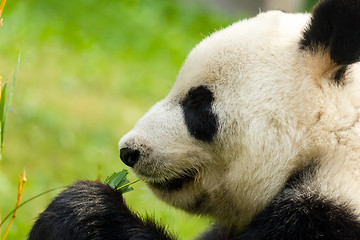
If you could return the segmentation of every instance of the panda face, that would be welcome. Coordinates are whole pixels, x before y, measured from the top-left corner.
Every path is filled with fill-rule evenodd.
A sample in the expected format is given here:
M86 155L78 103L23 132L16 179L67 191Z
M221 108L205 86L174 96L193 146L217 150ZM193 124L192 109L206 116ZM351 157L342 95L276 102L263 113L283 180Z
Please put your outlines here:
M345 101L348 106L353 106L350 89L347 98L328 82L338 73L337 79L342 75L326 53L316 55L309 51L305 51L300 45L304 30L310 21L310 14L287 14L276 10L260 14L254 18L238 22L211 35L194 48L184 63L168 96L156 104L138 121L133 129L120 140L119 147L122 160L133 169L137 176L148 184L150 188L159 198L172 205L190 212L213 216L219 223L240 227L246 225L258 212L262 210L283 187L292 173L308 163L307 159L314 158L322 147L317 143L320 138L325 142L334 141L327 135L323 135L324 129L333 129L350 125L357 119L354 108L343 108ZM341 99L342 103L332 102L332 99ZM339 108L343 109L335 114Z

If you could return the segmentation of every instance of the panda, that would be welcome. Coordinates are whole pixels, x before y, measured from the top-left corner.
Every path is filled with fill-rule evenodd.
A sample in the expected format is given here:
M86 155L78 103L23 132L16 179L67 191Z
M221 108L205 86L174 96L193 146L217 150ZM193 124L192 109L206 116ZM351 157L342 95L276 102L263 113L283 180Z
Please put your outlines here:
M175 207L196 215L210 216L214 223L199 239L204 240L233 240L324 239L353 240L360 239L360 19L360 0L320 0L312 14L293 14L276 11L263 12L252 18L240 21L207 37L191 51L184 63L168 96L153 106L119 142L120 157L151 190L158 198ZM50 239L60 240L80 239L177 239L171 232L150 218L142 219L127 207L121 193L99 182L83 181L76 183L57 196L44 212L40 214L29 235L29 240Z

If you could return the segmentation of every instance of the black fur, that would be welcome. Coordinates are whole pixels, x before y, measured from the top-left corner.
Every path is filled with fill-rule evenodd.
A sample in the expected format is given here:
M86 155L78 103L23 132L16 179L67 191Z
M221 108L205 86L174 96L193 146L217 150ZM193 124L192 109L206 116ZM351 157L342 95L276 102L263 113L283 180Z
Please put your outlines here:
M330 200L323 199L320 195L302 195L294 194L290 188L281 194L263 211L258 215L249 227L247 231L239 237L233 239L240 240L276 240L281 239L296 240L300 240L304 239L309 240L360 240L360 223L356 220L356 216L344 205L338 204Z
M210 142L213 138L217 131L218 127L218 121L217 116L213 113L212 108L212 104L214 100L213 93L205 86L199 86L199 87L191 89L188 93L185 99L181 103L183 110L185 122L189 132L195 138L206 142Z
M343 83L343 79L345 75L347 68L347 66L343 66L339 69L338 69L334 75L333 79L334 79L336 84L338 85L342 85Z
M323 0L315 7L310 25L305 30L300 45L301 49L308 49L312 51L318 51L319 47L326 50L329 50L331 59L339 65L347 65L359 61L360 53L360 0Z
M125 204L120 191L115 191L107 185L97 182L83 181L75 184L64 191L58 196L53 201L44 212L40 214L29 235L29 240L94 240L126 240L130 239L143 240L157 240L174 239L163 228L158 226L152 220L143 220L129 210Z
M232 229L225 229L216 224L212 230L204 234L199 240L360 240L360 224L353 212L348 206L323 198L320 194L303 187L305 181L310 180L315 172L316 167L310 166L295 174L290 178L284 188L272 201L253 221L243 232L237 232ZM60 194L39 217L32 229L29 236L29 240L41 240L45 239L60 240L94 240L111 239L158 240L175 239L169 233L149 219L143 220L129 210L125 204L121 193L112 189L108 186L98 182L83 181L75 184Z
M227 229L223 228L217 224L214 224L210 230L206 232L197 239L198 240L235 240L236 236L238 236L238 238L241 234L235 232L231 229Z
M309 165L302 170L294 174L288 181L284 188L273 200L252 222L243 233L236 233L227 229L223 229L217 226L212 230L204 235L201 240L298 240L360 240L360 223L351 209L347 206L322 197L320 194L303 187L304 181L311 180L316 170L316 165Z
M241 233L236 233L233 231L216 226L197 240L360 240L360 224L350 210L346 206L337 204L331 201L323 199L319 196L295 195L290 192L284 191L264 210L260 213L245 231Z

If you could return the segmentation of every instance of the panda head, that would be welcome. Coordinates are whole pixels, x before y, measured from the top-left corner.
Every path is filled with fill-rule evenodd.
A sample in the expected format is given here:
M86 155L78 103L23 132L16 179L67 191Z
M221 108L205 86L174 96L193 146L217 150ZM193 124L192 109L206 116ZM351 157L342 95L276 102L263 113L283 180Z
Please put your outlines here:
M329 1L320 1L313 14L289 14L278 11L261 13L253 18L238 22L209 36L193 49L184 63L168 96L153 106L119 142L120 155L125 164L132 167L137 176L148 184L150 188L159 198L172 205L192 213L212 216L222 224L235 226L240 228L249 222L284 186L289 177L299 169L305 166L337 143L334 132L340 129L350 128L358 119L360 75L358 61L360 54L360 1Z

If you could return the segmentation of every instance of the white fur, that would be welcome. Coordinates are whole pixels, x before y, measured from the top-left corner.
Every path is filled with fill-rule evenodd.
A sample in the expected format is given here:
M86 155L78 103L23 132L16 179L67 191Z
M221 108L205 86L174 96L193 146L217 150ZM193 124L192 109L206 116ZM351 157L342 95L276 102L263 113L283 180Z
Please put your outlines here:
M315 159L319 160L320 168L316 179L309 183L309 189L320 193L326 197L346 203L355 209L360 210L360 125L359 121L360 91L360 69L358 64L354 64L349 68L343 88L330 84L330 78L338 68L331 62L326 50L323 54L313 54L299 49L299 43L303 30L311 18L309 14L288 14L277 11L272 11L260 14L254 18L238 22L209 36L193 49L181 69L174 85L168 96L153 107L149 111L119 143L119 148L127 147L136 148L145 153L134 167L135 173L142 179L148 182L160 182L180 175L184 169L194 168L198 171L197 182L178 191L168 192L152 188L156 195L168 203L191 212L208 215L224 225L232 225L240 229L251 221L255 214L262 210L282 188L290 175L297 169ZM206 143L195 139L188 133L184 120L180 103L190 88L205 84L214 94L213 110L219 118L219 128L212 143Z

